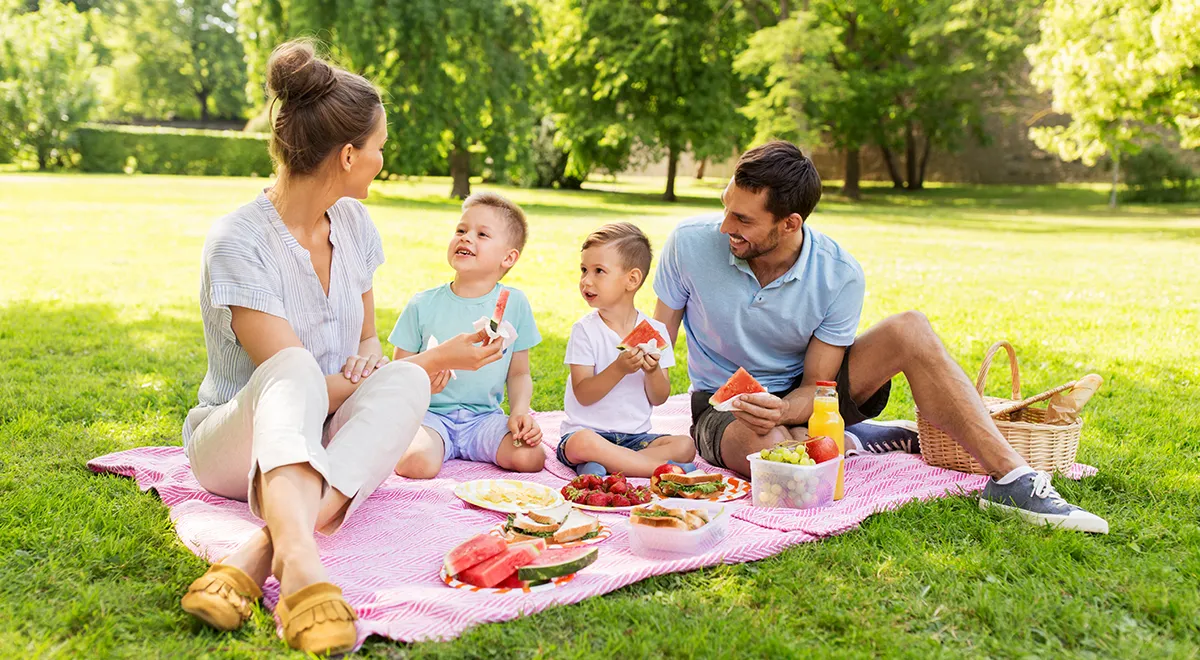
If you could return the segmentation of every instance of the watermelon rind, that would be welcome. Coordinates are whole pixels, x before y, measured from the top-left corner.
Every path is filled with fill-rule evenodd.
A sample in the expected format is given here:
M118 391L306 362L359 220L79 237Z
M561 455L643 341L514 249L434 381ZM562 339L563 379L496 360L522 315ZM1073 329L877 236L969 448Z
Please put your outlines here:
M598 548L573 548L550 550L543 553L533 562L517 569L517 575L520 580L527 581L548 580L575 573L595 562L598 556Z

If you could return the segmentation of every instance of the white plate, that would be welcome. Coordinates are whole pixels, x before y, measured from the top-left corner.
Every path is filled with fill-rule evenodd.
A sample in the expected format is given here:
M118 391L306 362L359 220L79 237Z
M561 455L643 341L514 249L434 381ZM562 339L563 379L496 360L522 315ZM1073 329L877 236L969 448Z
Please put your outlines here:
M726 502L736 500L746 496L751 492L752 488L750 480L745 480L740 478L723 475L722 478L727 487L722 492L708 496L692 499L685 498L681 496L676 496L677 498L690 501ZM655 499L663 499L662 495L654 493Z
M551 579L548 583L533 587L521 588L502 588L498 587L490 588L480 587L466 583L448 575L444 566L439 570L439 576L443 583L451 588L467 590L474 593L501 594L533 593L555 589L568 583L576 577L577 573Z
M503 513L519 513L533 509L556 507L565 501L559 492L550 487L537 483L511 479L486 479L467 482L458 485L453 491L456 496L472 505L485 509ZM519 500L507 502L493 502L482 498L490 489L494 489L516 493L523 491L527 494ZM540 493L545 495L546 501L535 501L526 499L529 493Z

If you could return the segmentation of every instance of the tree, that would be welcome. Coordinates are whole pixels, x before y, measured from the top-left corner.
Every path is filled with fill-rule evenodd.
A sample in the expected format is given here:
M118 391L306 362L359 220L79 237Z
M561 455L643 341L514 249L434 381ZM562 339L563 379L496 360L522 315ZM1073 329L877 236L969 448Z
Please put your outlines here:
M731 2L720 0L570 0L547 31L555 36L548 48L549 85L558 93L553 105L562 118L560 124L572 147L570 156L585 167L596 162L620 163L628 159L629 149L635 142L667 157L668 171L664 199L672 202L679 156L689 150L702 156L729 152L742 145L748 133L748 124L737 111L745 92L732 66L735 55L743 47L744 21Z
M243 38L250 53L253 81L262 81L266 59L274 46L292 36L317 35L329 43L331 54L343 65L370 78L384 90L391 128L386 160L391 171L424 172L439 162L448 162L453 181L451 196L464 198L470 191L469 179L479 156L486 154L494 170L504 171L520 151L517 145L530 143L537 123L530 108L538 18L526 0L406 0L402 2L367 2L356 5L354 11L339 10L328 0L241 0L239 7Z
M116 34L109 46L113 51L115 72L110 112L114 116L162 119L184 118L207 121L214 117L227 119L242 118L247 106L245 56L237 35L235 9L232 0L118 0L113 8L112 29Z
M94 87L90 77L97 60L86 38L88 20L71 6L53 0L42 0L37 11L7 16L0 26L0 135L13 151L33 153L40 170L54 164L65 164L67 138L74 125L85 120L94 103Z
M1030 137L1041 147L1068 161L1079 160L1090 166L1107 153L1114 164L1109 206L1116 207L1122 156L1138 152L1142 142L1158 136L1148 129L1154 125L1178 135L1184 148L1200 147L1200 30L1200 4L1183 0L1052 0L1047 6L1041 19L1041 39L1026 50L1032 67L1031 79L1039 89L1053 93L1053 111L1071 115L1070 125L1031 128Z

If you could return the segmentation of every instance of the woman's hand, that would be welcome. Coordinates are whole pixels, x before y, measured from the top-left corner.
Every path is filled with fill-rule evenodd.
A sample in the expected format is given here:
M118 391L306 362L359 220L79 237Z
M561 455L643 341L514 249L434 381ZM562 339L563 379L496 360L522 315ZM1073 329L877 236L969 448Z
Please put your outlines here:
M342 372L344 377L354 383L358 383L362 379L367 377L389 362L388 358L384 356L371 354L366 356L354 355L350 356L343 367Z
M494 342L485 346L480 344L488 338L486 329L476 332L460 334L421 354L437 359L437 370L461 370L474 371L500 360L504 353L503 342Z

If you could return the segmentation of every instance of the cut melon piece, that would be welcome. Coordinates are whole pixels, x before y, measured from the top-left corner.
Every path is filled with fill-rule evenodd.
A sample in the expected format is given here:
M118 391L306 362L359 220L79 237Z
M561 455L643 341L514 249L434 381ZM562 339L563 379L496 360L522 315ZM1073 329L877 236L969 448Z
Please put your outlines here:
M531 588L546 584L550 582L549 580L528 581L522 580L514 573L498 584L496 588L505 588L520 589Z
M508 289L502 289L499 294L493 314L490 320L490 327L493 332L497 332L503 319L511 291Z
M459 545L447 554L444 561L445 572L449 575L455 575L501 553L507 548L507 544L500 538L486 533L477 535Z
M512 544L499 554L473 566L457 574L457 578L463 582L479 587L492 588L511 575L521 567L533 562L545 548L546 544L542 539Z
M743 368L739 368L726 383L710 397L709 404L716 408L728 402L737 395L766 392L767 390L760 384Z
M593 547L581 547L549 550L540 554L535 560L517 569L517 577L522 580L529 581L548 580L575 573L593 563L598 558L598 549Z
M648 320L645 319L638 323L635 327L616 347L620 350L625 350L631 347L637 347L647 343L653 342L656 347L661 350L668 346L667 341L653 327Z

